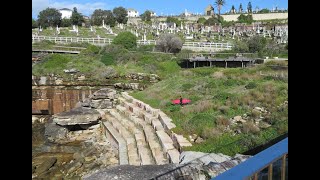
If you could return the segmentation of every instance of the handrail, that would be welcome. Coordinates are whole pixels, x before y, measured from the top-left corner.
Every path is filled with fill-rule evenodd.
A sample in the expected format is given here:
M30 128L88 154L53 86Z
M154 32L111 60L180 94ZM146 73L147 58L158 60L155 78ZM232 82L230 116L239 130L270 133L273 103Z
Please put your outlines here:
M231 180L248 179L253 176L255 180L258 179L258 173L265 168L268 167L269 171L268 175L269 179L272 179L272 164L276 161L282 158L281 179L284 180L285 178L286 155L288 154L288 138L285 138L285 139L263 151L250 158L244 162L213 178L210 180L224 180L226 179Z

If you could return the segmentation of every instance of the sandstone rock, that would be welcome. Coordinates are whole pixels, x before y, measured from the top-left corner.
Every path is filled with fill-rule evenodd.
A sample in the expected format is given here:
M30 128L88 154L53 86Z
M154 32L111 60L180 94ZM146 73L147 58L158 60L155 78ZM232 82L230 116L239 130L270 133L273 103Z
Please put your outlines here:
M68 130L65 128L60 126L55 123L51 122L53 123L50 123L46 124L45 129L45 137L51 142L57 142L62 143L67 140L66 139L66 138Z
M56 81L55 79L55 84L58 85L59 85L63 84L63 80L61 79L57 79Z
M204 142L203 138L202 138L199 136L198 136L195 141L195 143L200 143Z
M85 80L85 76L83 75L82 75L78 77L78 80L81 81Z
M211 162L220 163L231 159L231 157L226 155L220 154L211 153L207 153L192 151L183 151L180 155L179 160L179 164L186 164L192 161L196 160L196 161L201 163L208 164Z
M66 73L76 73L80 71L74 68L71 69L64 69L63 71Z
M101 99L113 99L117 98L116 91L116 90L108 88L104 88L102 89L101 89L93 93L92 99L94 100Z
M41 77L40 78L40 79L38 83L40 84L38 85L46 85L47 79L48 78L43 76Z
M57 162L57 158L56 157L52 157L47 159L39 165L35 170L35 174L38 175L42 174L43 173L49 169Z
M62 112L55 115L53 115L53 122L57 123L57 124L65 126L66 125L86 124L96 124L101 119L101 115L100 114L97 110L84 108L83 107L79 107L73 109L68 112Z
M236 122L241 120L243 118L240 116L236 116L233 118Z

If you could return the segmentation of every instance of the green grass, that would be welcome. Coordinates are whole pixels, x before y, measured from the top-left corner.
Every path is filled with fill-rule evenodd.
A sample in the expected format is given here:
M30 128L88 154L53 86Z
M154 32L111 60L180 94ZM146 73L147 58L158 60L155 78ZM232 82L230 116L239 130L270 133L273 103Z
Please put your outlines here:
M50 54L41 62L33 66L32 75L45 75L54 73L62 77L67 77L71 76L63 72L64 69L76 68L91 81L97 84L105 81L105 74L112 68L120 75L125 75L129 73L154 73L160 76L161 81L153 84L146 82L140 82L147 84L147 88L142 91L134 91L131 95L155 108L159 108L169 116L177 126L172 130L187 137L195 133L206 140L187 149L208 152L219 152L230 155L236 153L240 153L251 148L260 143L266 142L269 137L273 137L288 131L288 107L277 107L288 99L288 82L283 80L259 75L260 71L264 73L279 73L271 65L282 65L283 62L271 62L251 68L210 68L206 67L191 69L181 69L178 65L178 60L174 55L149 53L145 51L130 52L118 46L108 46L102 48L90 47L86 52L76 55L54 54ZM251 109L257 106L267 108L270 113L266 120L273 126L256 134L247 133L233 136L233 133L228 133L224 131L226 125L220 122L227 123L229 119L239 115L247 114L251 115ZM181 97L191 99L191 104L186 105L182 108L178 105L171 105L171 100ZM117 79L117 82L124 82L129 81L124 79ZM245 139L238 143L232 143L240 139Z

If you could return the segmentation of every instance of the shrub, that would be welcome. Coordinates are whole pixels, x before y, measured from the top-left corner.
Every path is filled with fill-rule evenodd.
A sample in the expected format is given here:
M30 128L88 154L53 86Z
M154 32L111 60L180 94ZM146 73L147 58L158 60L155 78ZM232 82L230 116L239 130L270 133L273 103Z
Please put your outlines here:
M260 52L265 48L266 44L267 43L265 38L263 37L258 36L254 36L252 37L248 40L248 42L249 52L253 53L258 52Z
M257 87L257 84L254 82L250 82L244 87L247 89L252 89Z
M112 44L118 45L122 45L124 48L128 49L132 49L136 47L137 45L137 41L136 43L137 39L136 36L130 32L122 32L120 33L116 36L112 42Z
M88 45L86 49L82 51L83 54L90 55L98 54L100 50L100 48L94 45Z
M234 43L233 50L235 52L244 53L249 52L249 48L247 43L243 41L237 41Z
M261 130L252 122L247 122L243 124L243 128L242 129L244 133L251 133L256 134Z
M103 54L101 58L101 62L105 64L107 66L111 65L115 65L115 63L114 56L110 54Z
M218 116L216 122L217 126L226 126L230 125L230 120L223 116Z
M162 34L157 42L157 49L163 52L168 53L177 53L181 50L183 43L182 45L182 40L177 36L173 34L168 34Z
M219 136L223 133L217 128L204 127L204 129L201 135L201 137L203 137L205 139L214 138Z

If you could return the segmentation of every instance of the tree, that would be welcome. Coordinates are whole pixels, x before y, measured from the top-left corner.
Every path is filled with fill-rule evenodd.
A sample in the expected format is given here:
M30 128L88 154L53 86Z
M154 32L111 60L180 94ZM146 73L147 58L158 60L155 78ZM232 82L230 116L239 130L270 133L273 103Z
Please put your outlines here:
M171 17L167 17L166 22L169 23L175 23L177 26L182 22L178 20L178 18Z
M260 9L259 13L270 13L270 10L265 8L261 10Z
M107 11L105 10L100 9L96 9L91 16L91 22L92 24L97 26L101 26L104 19L105 19L107 15Z
M36 21L32 18L32 29L35 28L39 27L38 26Z
M144 21L150 22L151 20L151 12L148 10L147 10L142 14L140 16L143 22Z
M168 53L176 53L180 51L182 47L182 40L177 36L173 34L161 34L159 40L157 42L157 49L158 49L163 52Z
M242 14L237 18L238 20L238 22L243 23L251 24L253 22L253 18L251 14L246 15Z
M249 48L247 43L242 41L237 41L234 43L233 50L235 52L240 53L244 53L249 52Z
M120 23L126 24L128 20L127 16L128 14L127 15L127 10L124 8L120 6L121 7L117 7L113 9L113 13L117 22Z
M117 35L112 42L112 44L121 45L127 49L131 49L136 47L137 46L137 42L136 42L137 40L135 35L130 32L126 31L128 32L122 32Z
M250 0L247 7L248 13L252 13L252 6Z
M69 19L63 18L61 21L61 22L60 26L63 27L68 27L72 25L72 23L71 19Z
M207 21L204 17L200 17L197 22L197 23L202 24L203 24Z
M60 25L61 21L61 15L62 15L57 9L53 8L47 8L39 13L38 18L39 25L40 25L44 28L51 26L52 27L59 25Z
M84 20L83 16L79 13L78 12L76 7L74 7L73 10L72 14L71 19L72 24L75 25L81 26L84 21Z
M215 5L216 5L218 9L219 17L220 19L221 15L220 13L222 6L226 5L225 4L225 0L215 0Z
M116 20L111 10L107 10L105 11L106 17L104 19L106 24L109 25L111 26L109 27L114 27L116 23Z
M209 25L219 24L220 22L218 18L214 17L211 17L205 21L204 25L208 25L211 26Z
M253 53L257 52L261 52L265 47L267 42L265 38L263 37L258 36L255 36L251 37L248 41L249 52Z
M235 14L235 9L234 5L232 5L231 12L231 13Z

